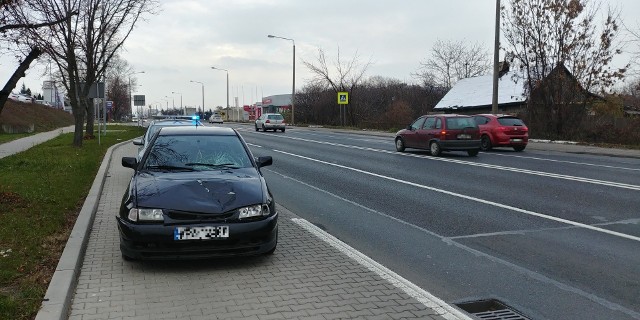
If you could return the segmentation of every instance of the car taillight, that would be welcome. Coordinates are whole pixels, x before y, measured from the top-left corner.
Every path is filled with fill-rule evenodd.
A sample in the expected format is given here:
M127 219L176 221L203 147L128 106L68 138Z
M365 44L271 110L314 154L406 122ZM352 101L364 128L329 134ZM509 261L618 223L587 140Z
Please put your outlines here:
M265 122L266 123L270 123L270 120L267 119Z

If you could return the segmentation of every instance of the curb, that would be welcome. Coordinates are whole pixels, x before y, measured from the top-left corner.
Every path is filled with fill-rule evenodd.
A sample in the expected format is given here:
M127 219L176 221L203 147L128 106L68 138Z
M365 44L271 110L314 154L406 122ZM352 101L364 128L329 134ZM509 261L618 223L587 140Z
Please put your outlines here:
M42 305L35 318L37 320L64 320L68 319L70 304L74 293L87 244L100 198L106 178L108 169L112 156L114 150L122 145L130 143L130 139L112 146L107 150L92 186L87 196L75 223L55 271L52 277L43 300Z

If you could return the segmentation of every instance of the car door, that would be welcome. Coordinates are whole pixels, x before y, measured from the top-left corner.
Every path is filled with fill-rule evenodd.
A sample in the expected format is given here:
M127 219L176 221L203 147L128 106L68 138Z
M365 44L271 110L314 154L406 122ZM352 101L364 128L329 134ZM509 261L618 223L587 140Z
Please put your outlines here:
M417 131L417 135L419 140L419 148L428 149L430 141L434 138L434 136L438 130L436 130L437 117L429 116L431 117L427 117L422 127Z
M419 142L418 131L422 126L426 118L423 116L414 121L404 132L402 136L405 143L405 147L414 148L419 148Z

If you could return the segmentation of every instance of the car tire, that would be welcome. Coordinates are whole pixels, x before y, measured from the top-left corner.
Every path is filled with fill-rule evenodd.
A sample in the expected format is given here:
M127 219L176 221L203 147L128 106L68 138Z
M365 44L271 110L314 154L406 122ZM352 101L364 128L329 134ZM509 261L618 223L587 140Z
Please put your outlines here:
M259 129L257 125L255 125L255 130L258 131L259 131Z
M479 151L478 149L475 149L471 150L467 150L468 155L471 157L476 157L478 155Z
M520 152L522 151L527 147L525 146L514 146L513 148L516 152Z
M404 152L405 150L405 144L402 138L396 138L395 145L397 151L400 152Z
M434 141L430 143L430 152L432 156L436 157L440 155L442 151L439 145L436 141Z
M129 256L124 254L123 252L121 255L121 256L124 261L129 261L127 262L135 261L135 259Z
M481 138L481 150L484 151L488 151L492 149L492 144L490 139L489 136L485 135L484 134Z

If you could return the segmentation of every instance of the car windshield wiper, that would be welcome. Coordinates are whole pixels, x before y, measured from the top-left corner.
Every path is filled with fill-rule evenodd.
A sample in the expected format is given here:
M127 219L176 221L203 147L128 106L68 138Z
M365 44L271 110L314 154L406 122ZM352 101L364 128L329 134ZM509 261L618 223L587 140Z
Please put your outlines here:
M201 163L195 162L193 163L187 163L184 165L189 166L204 166L214 168L223 168L238 169L239 167L234 163L210 164L212 163Z
M147 166L146 169L151 170L161 170L174 171L172 170L181 171L194 171L194 169L189 167L178 166L164 165L154 165L152 166Z

